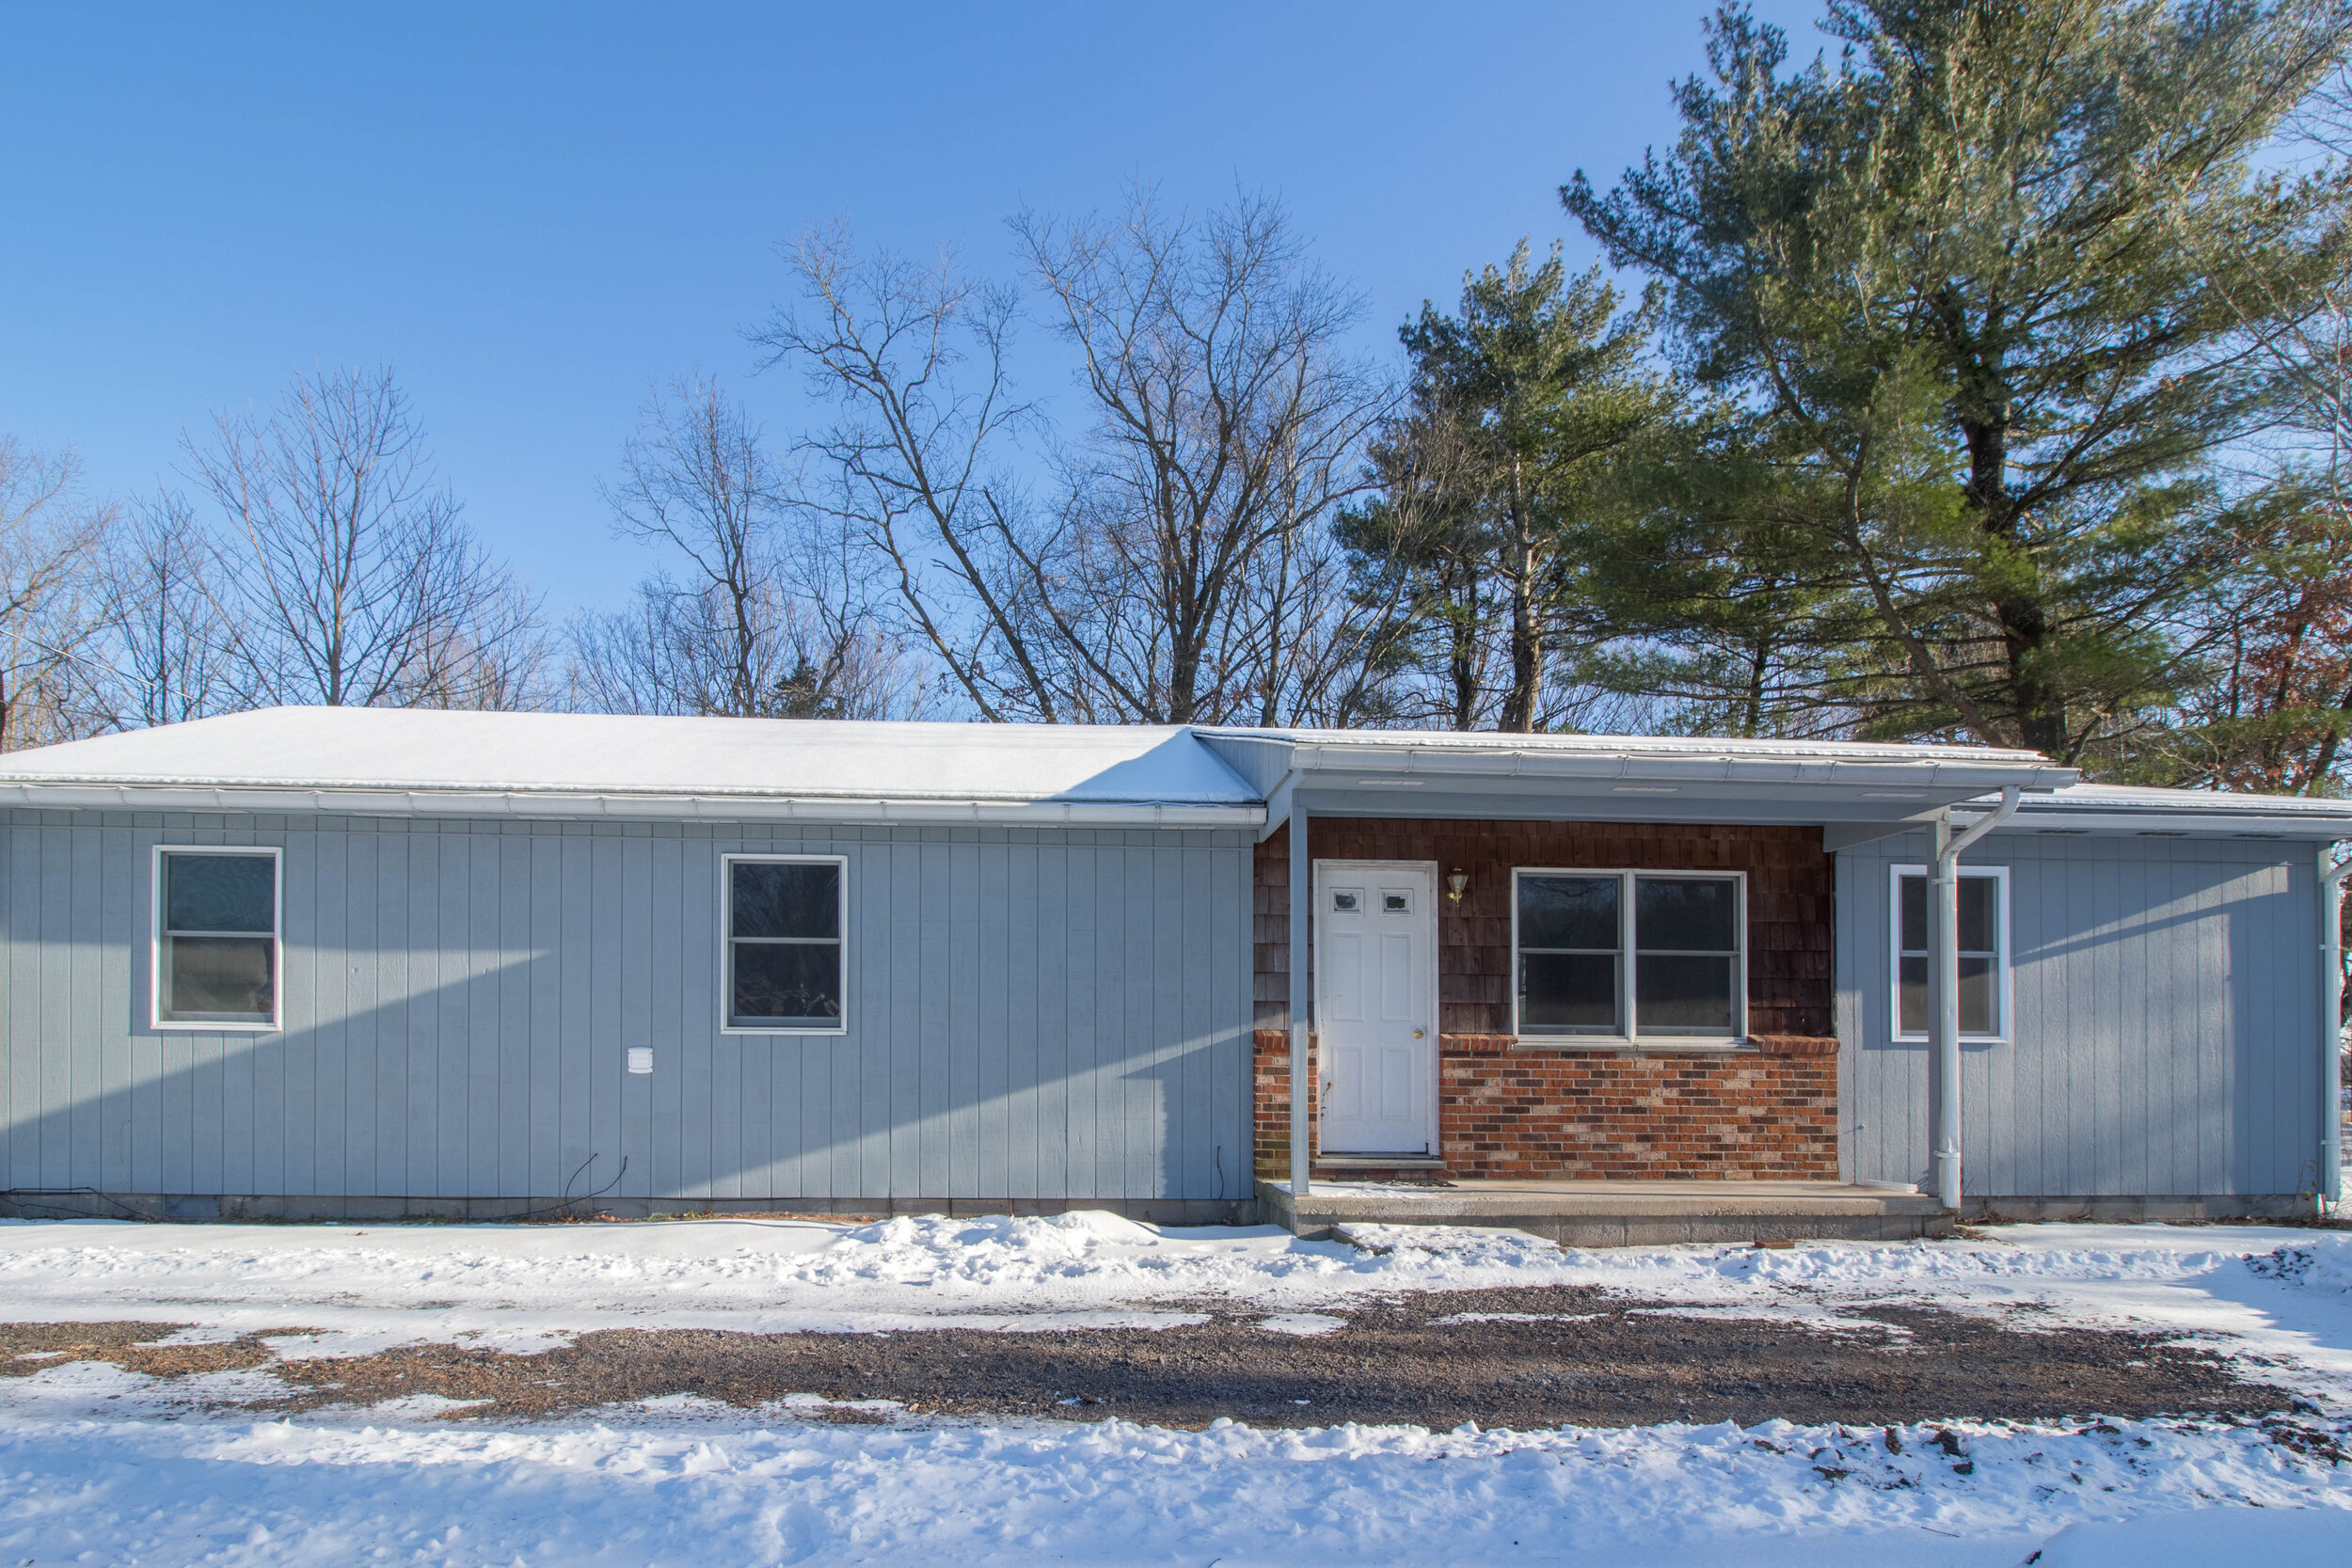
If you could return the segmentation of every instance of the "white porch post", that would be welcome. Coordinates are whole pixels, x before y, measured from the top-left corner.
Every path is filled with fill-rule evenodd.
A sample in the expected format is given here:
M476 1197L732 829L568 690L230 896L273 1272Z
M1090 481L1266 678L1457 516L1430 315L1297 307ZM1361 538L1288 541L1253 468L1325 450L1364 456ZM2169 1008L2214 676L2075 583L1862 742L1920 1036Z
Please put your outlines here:
M1933 827L1934 863L1928 887L1931 1073L1933 1077L1933 1145L1937 1191L1940 1206L1956 1212L1961 1207L1963 1168L1962 1060L1959 1046L1958 948L1959 860L1961 853L2010 817L2019 806L2023 790L2013 785L2003 788L2000 802L1956 838L1951 834L1949 808L1939 814Z
M1961 1063L1958 1042L1957 860L1950 852L1950 817L1948 809L1936 815L1932 830L1932 857L1926 899L1929 954L1928 997L1930 1015L1931 1134L1935 1185L1941 1206L1957 1212L1961 1199Z
M2337 861L2334 844L2323 845L2318 852L2320 917L2322 924L2322 1012L2319 1040L2321 1098L2320 1112L2319 1166L2315 1183L2320 1211L2324 1213L2343 1200L2339 1054L2341 1051L2343 990L2342 910L2345 877L2352 872L2352 860Z
M1289 901L1290 1164L1291 1189L1295 1199L1308 1196L1310 1180L1310 1032L1311 1024L1311 961L1313 908L1307 811L1294 793L1289 818Z

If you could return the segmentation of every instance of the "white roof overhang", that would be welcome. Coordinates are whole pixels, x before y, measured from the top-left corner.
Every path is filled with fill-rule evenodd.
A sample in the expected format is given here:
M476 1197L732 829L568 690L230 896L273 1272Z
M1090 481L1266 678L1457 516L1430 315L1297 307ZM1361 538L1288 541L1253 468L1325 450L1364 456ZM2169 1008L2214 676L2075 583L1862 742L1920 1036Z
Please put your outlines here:
M1042 826L1256 828L1264 822L1265 807L1255 803L1216 804L935 797L854 797L804 793L787 797L760 791L667 793L519 788L503 790L86 781L0 781L0 807L101 809L151 812L326 812L368 816L516 816L551 818L780 820L857 824L966 823Z
M2153 836L2206 836L2327 842L2352 838L2352 800L2106 785L2082 784L2024 800L2015 816L1994 832L2003 834L2088 834ZM1964 825L1991 810L1992 801L1979 800L1954 808L1954 822Z
M1202 738L1248 777L1280 769L1279 786L1316 815L1793 824L1901 824L2005 786L2045 792L2072 783L2078 775L2030 752L1965 748L1583 736L1500 737L1317 732L1203 732ZM1274 818L1286 815L1287 801L1276 800Z

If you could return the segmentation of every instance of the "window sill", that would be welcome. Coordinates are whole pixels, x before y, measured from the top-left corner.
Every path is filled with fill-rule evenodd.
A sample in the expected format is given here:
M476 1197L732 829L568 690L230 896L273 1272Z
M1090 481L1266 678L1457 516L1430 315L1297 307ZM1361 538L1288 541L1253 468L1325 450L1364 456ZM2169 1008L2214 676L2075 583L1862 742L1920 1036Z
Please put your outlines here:
M1963 1047L2007 1045L2011 1043L2008 1036L2002 1035L1963 1033L1957 1042ZM1911 1034L1898 1034L1891 1037L1892 1043L1899 1045L1927 1045L1932 1042L1930 1035L1923 1033Z
M847 1037L850 1032L845 1028L800 1028L786 1026L753 1028L724 1026L718 1031L722 1037L774 1037L837 1038Z
M183 1033L236 1033L271 1034L284 1032L284 1025L275 1022L199 1022L170 1020L157 1020L150 1027L158 1032Z
M1507 1049L1514 1052L1539 1052L1560 1053L1600 1053L1641 1056L1755 1053L1759 1049L1752 1038L1619 1037L1541 1036L1515 1037Z

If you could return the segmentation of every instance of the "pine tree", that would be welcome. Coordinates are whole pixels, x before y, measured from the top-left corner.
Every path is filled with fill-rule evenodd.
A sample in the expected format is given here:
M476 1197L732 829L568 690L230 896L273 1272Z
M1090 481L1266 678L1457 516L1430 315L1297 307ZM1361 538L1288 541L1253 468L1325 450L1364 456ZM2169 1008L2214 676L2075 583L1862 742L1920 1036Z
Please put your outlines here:
M2173 699L2211 641L2193 617L2229 557L2249 498L2215 460L2275 416L2278 387L2264 341L2310 310L2346 261L2342 170L2282 175L2260 162L2280 125L2342 56L2346 9L2334 3L1835 0L1825 26L1847 45L1841 58L1788 73L1785 38L1727 5L1710 26L1711 78L1680 86L1681 138L1603 194L1580 172L1562 198L1619 265L1644 269L1670 285L1670 324L1690 372L1742 411L1745 444L1771 475L1718 543L1770 554L1764 525L1829 558L1867 618L1819 677L1869 734L1960 734L2074 760L2106 747Z
M1492 723L1506 733L1544 728L1548 655L1579 637L1583 598L1568 591L1582 541L1611 527L1618 469L1641 436L1667 415L1671 395L1643 365L1656 308L1647 297L1631 309L1597 268L1571 278L1556 252L1534 266L1523 241L1502 268L1488 267L1466 280L1458 317L1428 306L1400 334L1415 366L1413 414L1391 429L1384 456L1388 517L1411 499L1403 476L1431 469L1444 447L1447 494L1421 500L1426 527L1391 531L1405 552L1391 564L1420 573L1419 608L1444 617L1443 659L1456 724L1472 713L1471 683L1497 689ZM1500 624L1500 679L1486 680L1474 641L1485 637L1490 619Z

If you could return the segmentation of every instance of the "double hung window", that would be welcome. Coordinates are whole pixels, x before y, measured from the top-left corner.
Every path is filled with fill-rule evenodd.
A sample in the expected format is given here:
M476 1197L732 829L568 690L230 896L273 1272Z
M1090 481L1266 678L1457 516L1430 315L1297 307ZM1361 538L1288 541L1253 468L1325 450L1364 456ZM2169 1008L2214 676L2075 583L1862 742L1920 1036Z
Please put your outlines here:
M1961 868L1958 887L1959 1030L1963 1037L2006 1038L2008 1004L2007 867ZM1931 962L1928 911L1928 868L1915 865L1894 867L1895 936L1897 952L1894 1002L1899 1037L1926 1037L1930 1027L1929 978Z
M844 1030L844 932L846 925L846 862L837 858L729 856L723 859L723 997L727 1030L739 1032L840 1032Z
M158 1027L192 1029L272 1029L278 1025L279 985L279 858L276 848L158 847L153 868L155 912L154 1022Z
M1515 967L1518 1035L1735 1039L1744 1033L1744 879L1735 875L1522 869L1516 872Z

